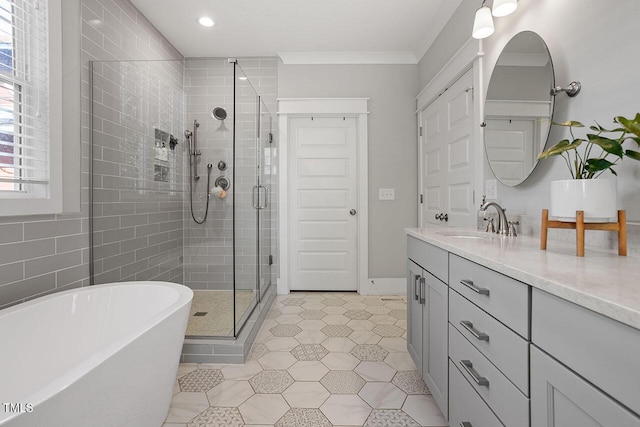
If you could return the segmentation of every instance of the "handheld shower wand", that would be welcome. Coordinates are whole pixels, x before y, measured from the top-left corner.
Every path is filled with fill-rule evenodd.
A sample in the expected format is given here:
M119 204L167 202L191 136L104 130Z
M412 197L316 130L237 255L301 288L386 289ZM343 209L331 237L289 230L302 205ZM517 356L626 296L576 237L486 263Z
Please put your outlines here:
M200 177L197 173L197 156L201 155L201 153L197 148L197 129L199 126L198 120L194 120L194 128L193 132L189 130L185 130L185 136L189 142L189 163L190 175L193 175L193 181L198 181ZM207 166L206 204L204 217L200 220L196 219L193 209L193 183L190 176L189 181L190 205L191 216L197 224L202 224L207 220L210 197L210 177L213 166L210 162Z

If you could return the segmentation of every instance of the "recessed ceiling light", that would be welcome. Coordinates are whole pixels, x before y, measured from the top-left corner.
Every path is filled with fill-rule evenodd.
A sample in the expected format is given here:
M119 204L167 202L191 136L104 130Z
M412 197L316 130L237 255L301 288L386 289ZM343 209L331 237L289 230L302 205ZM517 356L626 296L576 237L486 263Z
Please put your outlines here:
M198 19L199 24L205 27L210 27L214 26L215 23L214 22L211 18L204 16Z

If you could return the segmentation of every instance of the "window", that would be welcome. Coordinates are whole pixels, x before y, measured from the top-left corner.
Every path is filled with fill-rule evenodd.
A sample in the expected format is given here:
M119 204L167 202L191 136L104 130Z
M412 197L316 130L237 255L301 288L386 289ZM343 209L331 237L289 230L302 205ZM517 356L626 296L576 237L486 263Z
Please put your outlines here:
M30 0L0 0L0 215L19 215L60 212L62 207L60 155L61 151L60 122L60 109L56 101L61 99L60 82L60 1Z

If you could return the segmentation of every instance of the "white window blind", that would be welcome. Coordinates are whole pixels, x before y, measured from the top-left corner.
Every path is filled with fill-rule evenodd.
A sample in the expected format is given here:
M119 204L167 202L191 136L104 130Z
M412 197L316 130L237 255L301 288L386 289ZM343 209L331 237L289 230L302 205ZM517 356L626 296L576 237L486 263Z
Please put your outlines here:
M52 82L52 71L60 65L60 57L53 62L57 65L52 68L50 62L51 55L60 55L59 38L51 30L52 17L59 17L59 2L48 0L0 0L0 215L12 215L56 212L60 203L52 200L61 196L58 180L60 173L56 168L60 158L59 148L61 142L57 132L52 132L52 122L58 120L60 107L57 102L52 102L52 93L60 93L59 82ZM24 200L23 204L11 205L9 200ZM56 41L58 47L52 48L52 41ZM61 127L59 122L53 129Z
M4 192L20 192L33 197L40 197L46 195L49 178L49 157L48 46L48 22L47 5L46 1L22 0L0 0L0 176L0 189Z

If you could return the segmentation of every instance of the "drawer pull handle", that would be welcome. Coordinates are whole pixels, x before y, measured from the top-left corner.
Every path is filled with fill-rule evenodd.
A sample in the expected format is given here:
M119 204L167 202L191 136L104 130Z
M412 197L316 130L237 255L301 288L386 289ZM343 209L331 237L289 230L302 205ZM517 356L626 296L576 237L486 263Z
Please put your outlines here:
M415 275L414 278L414 299L417 300L419 299L418 292L418 287L417 283L420 278L420 276L419 275Z
M473 365L471 361L467 360L460 360L460 364L467 372L478 385L487 387L489 386L489 382L486 378L481 376L473 369Z
M481 332L474 328L473 323L469 321L460 321L460 324L478 340L483 341L489 341L489 335L485 333Z
M469 422L461 422L460 425L460 427L473 427L473 425Z
M423 277L421 277L420 280L420 304L424 305L425 303L425 297L426 279Z
M464 279L466 280L461 280L460 283L470 289L476 293L483 295L489 296L490 293L489 289L483 288L481 288L475 285L472 280L468 280Z

